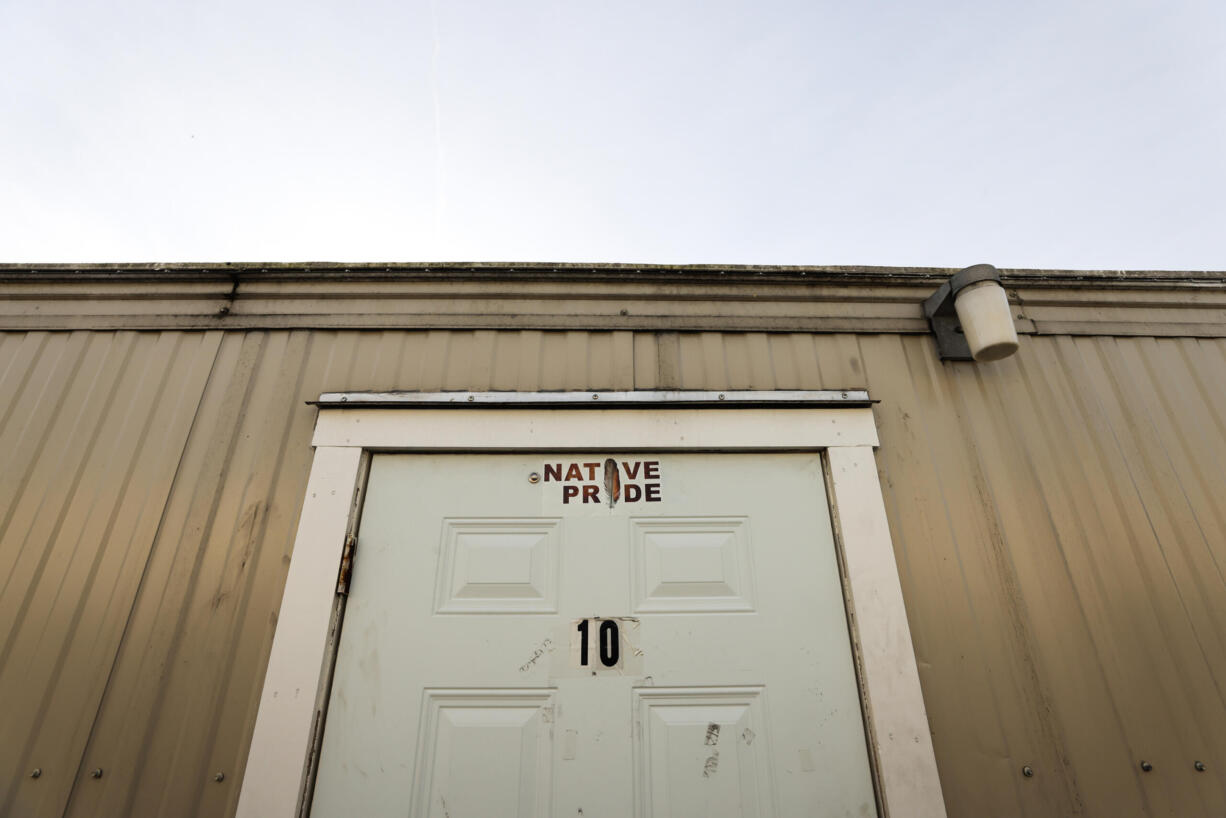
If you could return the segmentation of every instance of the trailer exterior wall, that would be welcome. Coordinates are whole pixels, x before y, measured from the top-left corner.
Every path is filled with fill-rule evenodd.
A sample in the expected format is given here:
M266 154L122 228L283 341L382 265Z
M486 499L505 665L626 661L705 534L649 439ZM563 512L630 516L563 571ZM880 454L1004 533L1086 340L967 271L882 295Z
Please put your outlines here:
M1226 341L1210 338L1027 336L1017 357L989 366L941 365L926 335L501 330L357 331L311 330L11 332L0 336L0 433L7 459L0 483L3 651L0 694L7 703L0 758L4 805L38 815L153 814L224 816L233 812L308 469L314 409L304 403L325 391L384 389L461 390L802 389L867 388L878 401L879 464L944 790L951 815L1212 815L1226 811L1226 601Z

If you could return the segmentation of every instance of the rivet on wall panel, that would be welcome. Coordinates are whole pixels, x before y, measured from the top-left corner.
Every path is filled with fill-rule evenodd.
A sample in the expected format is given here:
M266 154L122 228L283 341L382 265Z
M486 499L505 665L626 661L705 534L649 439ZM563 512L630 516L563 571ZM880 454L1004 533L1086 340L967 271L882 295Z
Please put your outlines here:
M1204 763L1198 760L1194 762L1194 767L1197 771L1202 772L1206 771L1206 767Z
M1142 760L1140 763L1140 766L1143 771L1148 772L1152 771L1153 766L1150 762Z
M40 778L42 774L41 768L34 768L30 774L30 778L35 779ZM1201 762L1197 762L1198 764Z
M91 771L91 777L97 779L101 778L103 774L103 768L96 768Z
M1022 767L1022 772L1025 777L1034 777L1034 770L1028 765Z
M224 781L225 777L224 772L218 771L213 777L214 781L219 783Z

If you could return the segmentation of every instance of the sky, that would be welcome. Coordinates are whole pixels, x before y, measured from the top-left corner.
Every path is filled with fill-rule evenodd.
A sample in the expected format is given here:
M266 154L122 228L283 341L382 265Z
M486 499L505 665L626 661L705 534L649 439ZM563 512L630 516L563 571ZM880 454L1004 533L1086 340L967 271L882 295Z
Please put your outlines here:
M0 262L239 261L515 261L940 266L1226 270L1226 3L1221 0L796 1L382 0L0 0Z

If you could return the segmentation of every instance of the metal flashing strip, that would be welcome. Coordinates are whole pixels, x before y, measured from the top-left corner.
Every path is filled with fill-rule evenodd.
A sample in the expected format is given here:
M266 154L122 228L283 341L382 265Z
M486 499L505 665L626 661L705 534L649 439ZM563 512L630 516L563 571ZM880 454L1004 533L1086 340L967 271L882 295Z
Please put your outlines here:
M842 390L727 390L723 391L673 390L523 392L509 391L481 392L326 392L310 404L324 408L453 408L502 406L516 408L562 407L567 408L699 407L712 408L802 408L828 407L853 408L870 406L875 402L864 389Z

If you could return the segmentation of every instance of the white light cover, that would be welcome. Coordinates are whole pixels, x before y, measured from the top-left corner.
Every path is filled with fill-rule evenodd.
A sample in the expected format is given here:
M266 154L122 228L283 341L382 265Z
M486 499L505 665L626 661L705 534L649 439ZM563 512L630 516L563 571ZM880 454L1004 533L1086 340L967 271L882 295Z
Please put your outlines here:
M993 361L1007 357L1017 350L1019 343L1005 291L999 282L988 280L974 283L961 290L955 298L955 309L972 355L976 361Z

